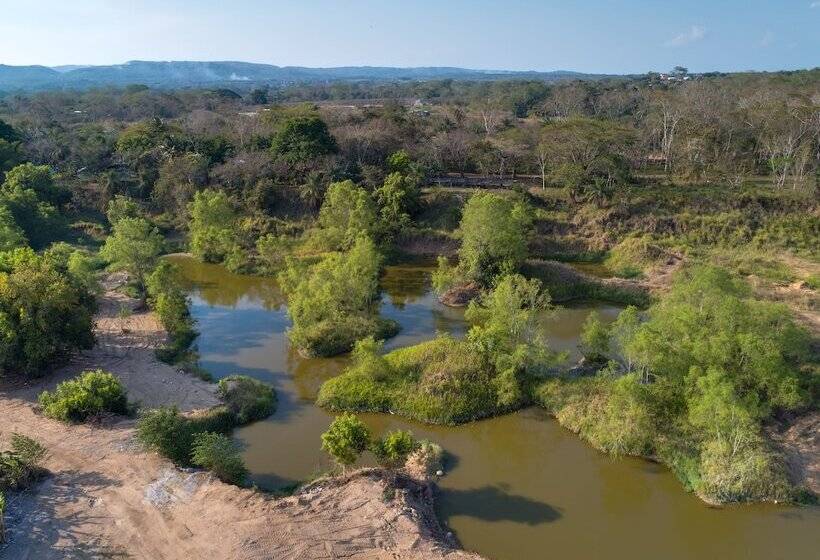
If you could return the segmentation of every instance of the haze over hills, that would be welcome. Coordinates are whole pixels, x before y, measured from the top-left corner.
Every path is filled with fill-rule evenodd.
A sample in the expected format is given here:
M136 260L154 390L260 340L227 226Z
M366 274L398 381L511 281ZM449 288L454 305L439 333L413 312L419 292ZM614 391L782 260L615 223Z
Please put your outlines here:
M137 83L155 87L177 88L182 87L202 87L232 84L236 86L269 85L337 81L385 81L447 79L488 80L516 78L555 81L564 79L597 78L604 76L559 70L550 72L489 70L476 70L452 67L419 67L409 68L358 66L323 68L284 66L231 61L130 61L123 64L103 66L87 66L77 65L53 67L39 66L16 66L0 65L0 90L10 91L54 89L80 89L103 86L123 86Z

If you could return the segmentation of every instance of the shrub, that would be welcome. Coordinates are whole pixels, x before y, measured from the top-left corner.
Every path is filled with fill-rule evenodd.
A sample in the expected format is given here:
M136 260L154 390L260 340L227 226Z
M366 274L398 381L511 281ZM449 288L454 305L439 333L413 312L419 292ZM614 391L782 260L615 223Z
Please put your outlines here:
M391 470L401 467L406 461L409 455L418 447L418 443L411 432L399 430L389 432L378 440L373 442L371 446L371 450L378 460L379 464Z
M40 476L43 471L41 464L47 453L46 449L38 442L26 436L14 433L11 438L11 449L0 453L0 493L4 490L26 488Z
M128 405L126 391L119 379L112 374L101 370L84 372L76 378L62 382L57 387L54 392L45 391L39 395L39 401L45 415L66 422L80 422L96 414L105 413L124 414L128 413Z
M322 447L337 463L343 467L351 466L367 448L370 441L370 432L366 425L354 415L346 413L336 417L327 430L321 435Z
M149 449L153 450L170 459L176 464L184 466L190 466L193 443L196 435L205 432L229 433L235 425L235 416L225 407L216 407L194 416L183 416L176 407L161 407L143 413L137 423L137 439Z
M271 416L276 411L276 394L273 388L251 377L240 375L231 375L220 380L218 384L219 395L225 400L229 411L236 416L238 424L245 424Z
M184 416L180 415L176 407L163 407L143 413L137 424L137 438L145 446L172 460L175 464L186 465L190 463L190 458L192 439L190 432L190 423Z
M211 432L203 432L194 435L192 450L192 464L211 470L223 482L239 485L244 484L248 471L233 441L225 435Z
M586 360L595 364L602 364L606 363L610 348L610 335L608 329L603 325L597 312L592 312L587 318L584 323L581 335L581 343L580 348L582 353Z

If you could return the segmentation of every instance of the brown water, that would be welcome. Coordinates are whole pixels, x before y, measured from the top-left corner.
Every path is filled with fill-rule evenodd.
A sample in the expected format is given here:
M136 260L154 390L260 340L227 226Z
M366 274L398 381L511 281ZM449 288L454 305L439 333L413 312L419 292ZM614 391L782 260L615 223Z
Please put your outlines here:
M457 427L426 426L387 415L361 415L376 432L401 427L440 444L450 453L438 503L440 514L468 549L497 560L523 560L552 557L571 558L763 559L816 557L820 538L820 508L749 506L715 509L684 492L675 478L662 466L636 459L613 459L595 451L534 407L514 414ZM272 280L228 274L223 268L177 257L189 284L201 335L198 340L203 366L219 377L236 372L251 375L276 386L280 405L274 417L239 430L236 435L244 447L244 457L258 485L271 488L294 483L330 466L321 450L319 437L332 417L312 404L321 382L341 372L347 358L304 359L289 349L285 334L288 323L281 294ZM461 334L465 331L462 311L440 306L430 292L428 267L403 265L389 268L385 276L383 314L400 322L404 330L386 346L391 349L431 338L437 330ZM591 309L597 309L606 320L613 320L619 308L608 304L584 303L559 311L549 324L547 335L554 348L574 352L581 325Z

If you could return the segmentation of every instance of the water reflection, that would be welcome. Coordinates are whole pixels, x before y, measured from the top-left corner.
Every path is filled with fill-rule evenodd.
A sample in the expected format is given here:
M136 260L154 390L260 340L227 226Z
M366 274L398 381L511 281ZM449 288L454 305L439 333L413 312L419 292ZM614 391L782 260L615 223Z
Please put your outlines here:
M599 453L556 424L542 409L532 408L514 414L456 427L427 426L388 415L360 414L375 433L401 428L442 445L448 452L436 507L465 547L497 560L562 556L570 558L657 558L672 559L711 558L732 559L806 558L816 556L820 523L820 509L756 506L716 509L707 507L694 496L684 493L678 481L663 466L636 459L615 459ZM330 466L320 447L320 436L333 417L312 404L323 381L341 373L349 358L304 359L289 347L285 333L288 323L281 296L273 280L232 275L219 267L176 258L187 277L201 334L198 343L204 366L217 377L241 372L275 385L280 403L275 416L236 431L255 483L268 489L290 485ZM417 264L388 268L384 278L382 313L400 322L403 331L385 346L392 349L432 338L437 331L464 334L463 310L444 308L429 291L429 268ZM551 347L577 355L578 334L587 315L596 309L606 322L615 318L618 306L589 302L558 311L545 327Z

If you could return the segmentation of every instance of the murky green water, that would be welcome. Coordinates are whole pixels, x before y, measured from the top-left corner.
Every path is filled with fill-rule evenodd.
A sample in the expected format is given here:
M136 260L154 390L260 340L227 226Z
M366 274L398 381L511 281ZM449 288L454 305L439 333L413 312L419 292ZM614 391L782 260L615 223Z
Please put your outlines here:
M712 509L685 492L665 468L639 459L613 459L594 451L535 407L515 414L453 428L426 426L386 415L362 415L376 432L401 427L439 443L453 456L440 483L439 512L466 548L498 560L525 560L550 557L569 558L762 559L815 557L820 543L820 508L753 506ZM188 280L201 335L198 341L203 365L217 377L240 372L274 384L279 396L279 409L273 417L236 432L244 447L244 456L256 482L269 488L293 483L329 466L318 439L332 417L312 404L321 382L341 372L347 359L305 359L289 349L285 334L288 322L281 295L273 280L233 275L218 266L200 264L190 259L176 258ZM400 322L404 330L386 346L390 349L432 338L436 331L464 333L463 311L442 307L430 293L428 267L403 265L389 268L383 281L385 292L382 313ZM582 322L594 307L609 321L619 312L616 306L590 303L559 311L549 325L548 336L553 348L574 352Z

